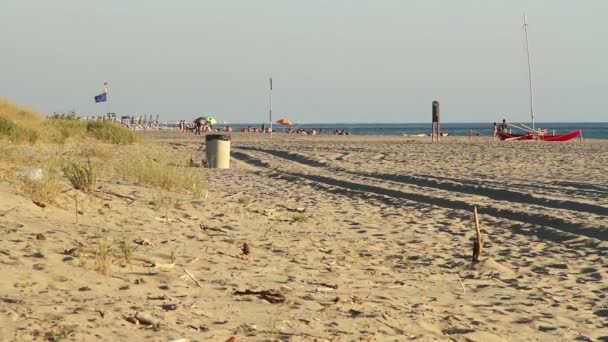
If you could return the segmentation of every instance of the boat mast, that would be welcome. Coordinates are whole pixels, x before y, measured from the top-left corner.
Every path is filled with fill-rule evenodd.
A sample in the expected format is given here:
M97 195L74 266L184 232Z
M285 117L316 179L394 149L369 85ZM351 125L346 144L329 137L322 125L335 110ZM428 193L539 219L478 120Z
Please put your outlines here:
M529 99L530 109L532 128L533 132L535 129L535 120L534 111L533 92L532 79L531 66L531 62L529 45L528 36L528 26L525 13L523 16L523 23L525 35L525 44L527 56L528 69L529 79Z

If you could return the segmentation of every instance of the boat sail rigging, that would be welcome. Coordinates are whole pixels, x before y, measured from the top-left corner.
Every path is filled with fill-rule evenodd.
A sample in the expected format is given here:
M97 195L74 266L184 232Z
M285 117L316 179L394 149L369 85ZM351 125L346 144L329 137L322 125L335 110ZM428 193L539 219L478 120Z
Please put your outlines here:
M524 12L523 19L523 24L525 36L525 43L527 58L528 67L529 91L529 101L531 118L532 128L533 132L535 129L535 123L534 106L533 85L532 80L531 61L529 45L528 33L528 29L527 18Z
M521 129L528 132L525 134L513 134L509 133L505 130L498 132L500 139L505 140L532 140L555 141L565 141L580 137L582 133L580 129L579 130L560 135L552 134L548 134L546 129L536 129L535 124L534 99L533 90L532 72L530 51L528 33L528 27L527 18L524 12L523 19L523 23L528 70L529 101L531 120L531 128L525 125L521 124L519 128L517 125L510 124L510 126Z

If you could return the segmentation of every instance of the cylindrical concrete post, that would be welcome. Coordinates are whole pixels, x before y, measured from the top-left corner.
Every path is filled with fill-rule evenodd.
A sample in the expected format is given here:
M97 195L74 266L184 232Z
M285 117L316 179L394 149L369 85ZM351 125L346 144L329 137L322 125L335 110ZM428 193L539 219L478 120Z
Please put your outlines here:
M205 136L206 146L207 168L221 168L225 169L229 168L230 162L230 136L222 134L211 134Z
M437 141L439 141L440 133L440 106L438 101L433 101L432 104L432 141L436 136Z

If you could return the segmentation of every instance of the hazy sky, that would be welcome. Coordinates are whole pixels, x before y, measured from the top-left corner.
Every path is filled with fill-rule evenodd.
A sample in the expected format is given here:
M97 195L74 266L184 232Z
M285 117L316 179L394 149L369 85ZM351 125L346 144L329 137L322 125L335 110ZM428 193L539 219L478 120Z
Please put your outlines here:
M102 91L104 81L110 81L109 110L119 113L158 114L165 119L193 118L205 113L230 122L262 122L268 120L268 77L273 76L273 118L287 117L297 122L430 122L431 101L441 100L443 122L492 122L505 116L511 121L529 121L526 62L521 18L524 10L528 16L536 97L537 121L608 121L606 98L608 91L608 0L530 0L526 1L488 0L468 1L442 0L396 1L318 0L241 0L174 0L0 0L0 95L47 113L75 110L80 113L105 113L106 105L93 103L93 96Z

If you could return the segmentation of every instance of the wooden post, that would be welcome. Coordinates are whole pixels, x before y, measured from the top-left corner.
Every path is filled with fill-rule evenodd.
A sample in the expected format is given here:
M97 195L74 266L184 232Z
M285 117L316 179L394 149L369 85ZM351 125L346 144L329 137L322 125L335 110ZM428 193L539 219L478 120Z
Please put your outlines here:
M482 251L483 245L483 240L481 236L480 228L479 224L479 220L476 206L474 206L474 216L476 232L476 239L474 243L473 248L472 262L474 263L479 262L479 258Z
M432 141L434 141L436 136L437 141L438 143L440 136L440 106L438 101L433 101L432 104L432 132L431 137L432 135Z

